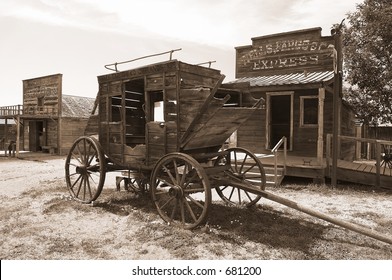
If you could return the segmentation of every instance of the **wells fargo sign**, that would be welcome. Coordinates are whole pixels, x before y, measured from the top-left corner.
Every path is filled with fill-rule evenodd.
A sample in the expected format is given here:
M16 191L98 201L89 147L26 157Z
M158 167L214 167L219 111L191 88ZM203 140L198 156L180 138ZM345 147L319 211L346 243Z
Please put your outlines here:
M287 73L321 71L333 70L334 64L334 41L331 36L325 37L321 37L321 28L309 29L252 38L252 45L248 46L236 47L236 78L247 77L282 74Z

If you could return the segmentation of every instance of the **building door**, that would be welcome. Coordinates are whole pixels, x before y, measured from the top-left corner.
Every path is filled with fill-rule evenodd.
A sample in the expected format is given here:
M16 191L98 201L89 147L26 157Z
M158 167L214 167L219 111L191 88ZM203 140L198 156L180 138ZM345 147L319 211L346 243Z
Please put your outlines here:
M45 146L46 141L45 128L46 122L42 121L34 121L30 120L29 123L29 150L33 152L42 151L42 146Z
M266 148L272 149L279 141L284 135L287 139L287 149L291 149L292 137L292 132L293 124L292 117L293 97L292 93L271 93L267 95L268 116L267 121L268 125L267 134L268 140L267 138L268 147Z

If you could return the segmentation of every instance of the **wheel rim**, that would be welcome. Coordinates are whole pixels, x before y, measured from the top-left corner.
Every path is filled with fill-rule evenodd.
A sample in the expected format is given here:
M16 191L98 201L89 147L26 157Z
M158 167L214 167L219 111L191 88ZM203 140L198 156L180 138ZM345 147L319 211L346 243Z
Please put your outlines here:
M66 181L69 192L74 199L84 203L89 203L97 199L102 190L106 174L103 153L101 147L95 139L88 137L79 137L74 143L70 150L66 160L65 169Z
M262 164L258 158L251 152L242 148L232 148L227 150L230 154L227 156L221 157L216 160L215 165L223 165L228 164L231 168L227 171L242 181L246 181L251 184L257 186L263 191L265 188L265 172ZM259 201L262 195L257 195L246 191L234 186L228 184L221 186L216 186L216 191L223 201L231 205L246 207L250 207Z
M211 202L211 191L208 179L204 170L197 161L187 155L179 153L165 155L156 165L151 176L151 190L152 198L162 219L169 224L175 224L187 229L191 229L196 227L205 222Z

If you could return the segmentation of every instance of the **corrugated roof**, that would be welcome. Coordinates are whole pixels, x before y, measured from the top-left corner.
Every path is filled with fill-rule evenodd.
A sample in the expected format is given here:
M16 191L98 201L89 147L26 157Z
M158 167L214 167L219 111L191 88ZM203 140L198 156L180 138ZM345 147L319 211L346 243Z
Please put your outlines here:
M290 85L295 85L317 83L330 81L334 76L334 71L324 71L322 72L307 72L295 73L276 75L265 76L247 77L240 78L233 81L228 84L239 83L249 83L250 86L258 86L263 87L267 86Z
M63 95L62 98L62 117L72 117L87 118L90 116L94 106L95 100L95 98L83 97L79 96Z

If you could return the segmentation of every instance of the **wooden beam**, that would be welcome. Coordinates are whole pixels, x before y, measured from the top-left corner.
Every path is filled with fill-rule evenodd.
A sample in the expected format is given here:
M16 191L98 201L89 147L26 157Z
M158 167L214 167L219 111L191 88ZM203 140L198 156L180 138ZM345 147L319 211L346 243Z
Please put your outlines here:
M325 93L325 89L323 88L319 88L318 103L318 130L317 151L317 163L322 166L323 160L323 148L324 144L323 140L324 136L324 107Z

